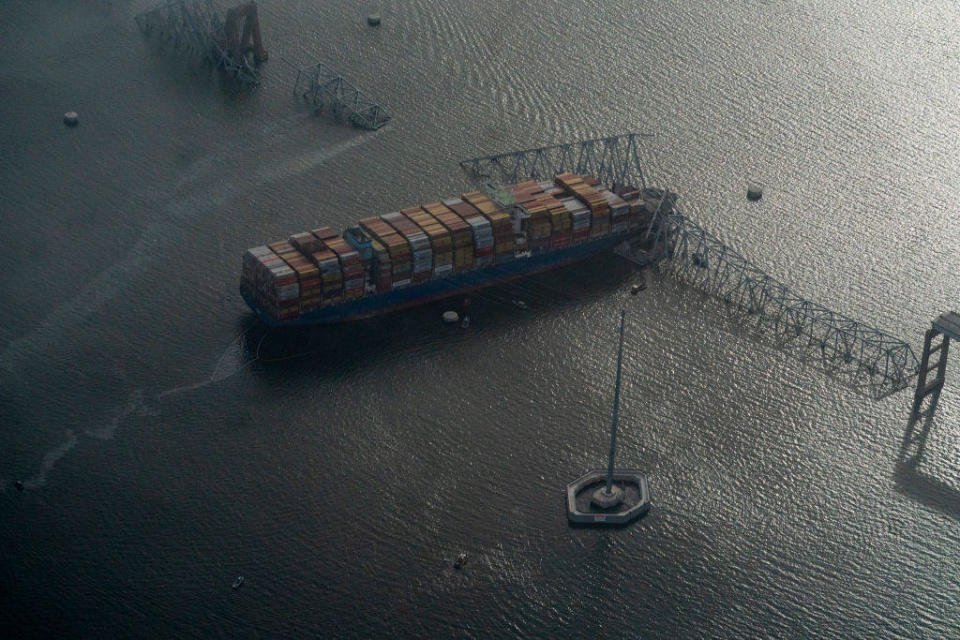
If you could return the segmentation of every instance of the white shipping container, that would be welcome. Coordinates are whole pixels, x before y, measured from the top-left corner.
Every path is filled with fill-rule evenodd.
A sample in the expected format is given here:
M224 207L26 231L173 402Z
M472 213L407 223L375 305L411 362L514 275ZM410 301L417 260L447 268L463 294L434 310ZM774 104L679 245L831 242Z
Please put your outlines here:
M411 279L404 279L402 280L395 280L391 288L396 289L400 289L409 286Z
M453 266L451 262L446 264L437 266L434 271L434 274L439 277L446 275L451 275L453 272Z

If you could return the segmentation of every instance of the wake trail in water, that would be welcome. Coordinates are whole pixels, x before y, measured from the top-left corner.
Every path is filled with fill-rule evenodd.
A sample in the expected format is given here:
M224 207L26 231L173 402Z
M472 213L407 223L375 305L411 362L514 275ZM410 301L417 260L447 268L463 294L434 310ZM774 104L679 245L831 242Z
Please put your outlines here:
M102 426L85 430L84 434L91 438L104 441L113 439L119 427L130 418L139 417L159 417L162 412L159 401L166 397L206 387L232 377L256 361L256 357L248 359L244 358L244 339L254 325L235 337L220 356L214 369L209 378L196 383L177 387L159 392L152 400L148 398L143 388L137 388L129 394L126 402L115 411L115 415ZM79 439L71 428L65 431L67 440L43 455L40 472L22 483L25 489L36 489L46 484L47 475L61 459L79 443ZM11 483L9 479L0 478L0 493L5 493Z
M57 306L33 331L11 342L0 354L0 369L12 374L18 365L56 347L63 338L64 330L78 325L112 299L151 263L164 254L164 249L170 242L171 230L186 220L211 213L229 200L242 196L275 181L308 172L340 155L365 144L375 138L382 130L358 136L330 148L306 153L237 180L221 183L216 190L184 195L168 202L165 208L167 215L164 220L150 224L124 258L107 268L85 286L71 299Z
M183 195L170 199L165 208L167 215L163 221L150 224L124 258L107 268L71 299L59 305L31 332L7 345L0 355L0 370L12 375L21 364L40 357L43 352L57 349L64 338L64 330L76 326L110 301L151 263L164 254L163 249L169 242L171 229L186 220L211 213L225 202L276 181L305 173L374 139L382 130L363 134L326 149L311 151L229 182L220 182L217 190ZM251 363L243 357L242 333L221 356L209 379L158 393L153 403L145 400L143 390L137 389L130 393L127 401L105 425L84 431L89 437L101 440L112 439L120 425L131 416L159 416L158 401L169 396L202 388L233 376ZM79 442L73 430L67 430L67 441L44 454L40 472L23 485L28 488L42 487L50 470ZM175 190L198 183L212 168L224 164L215 160L228 158L234 150L226 149L197 160L192 170L175 185ZM0 492L5 492L8 482L0 479Z

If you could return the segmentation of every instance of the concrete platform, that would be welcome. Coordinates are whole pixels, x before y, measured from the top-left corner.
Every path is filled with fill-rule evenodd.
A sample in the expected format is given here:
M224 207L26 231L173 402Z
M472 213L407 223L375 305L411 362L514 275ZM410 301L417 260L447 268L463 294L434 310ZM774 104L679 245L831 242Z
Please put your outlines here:
M606 470L597 470L590 471L567 486L567 513L570 522L581 524L625 524L634 520L645 514L650 509L650 492L646 476L640 470L615 470L613 476L614 482L623 492L623 500L608 509L599 508L591 501L596 490L605 488Z

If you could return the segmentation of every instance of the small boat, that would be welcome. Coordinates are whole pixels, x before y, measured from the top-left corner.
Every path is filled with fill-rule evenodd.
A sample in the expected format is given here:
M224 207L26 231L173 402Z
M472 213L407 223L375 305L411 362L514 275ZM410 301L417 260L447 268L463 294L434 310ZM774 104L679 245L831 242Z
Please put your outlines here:
M241 576L238 576L232 584L232 588L237 589L244 584L244 578L241 574Z
M467 558L467 554L465 552L461 552L457 557L456 561L454 563L454 568L459 570L463 567L465 563Z
M524 301L515 299L511 301L513 305L521 309L527 309L528 307L526 303Z
M462 328L468 328L470 325L470 317L465 315L462 320L461 325Z

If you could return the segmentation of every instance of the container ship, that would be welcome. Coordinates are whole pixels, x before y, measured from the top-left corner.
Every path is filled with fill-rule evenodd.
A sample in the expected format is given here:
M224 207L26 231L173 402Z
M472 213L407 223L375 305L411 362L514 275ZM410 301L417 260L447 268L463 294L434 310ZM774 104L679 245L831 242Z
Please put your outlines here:
M557 174L552 181L526 181L493 190L490 195L475 190L453 198L362 219L339 235L328 226L291 235L288 239L249 249L243 256L240 292L247 304L262 321L272 327L339 323L375 316L470 291L579 261L611 248L648 228L664 201L664 191L620 185L604 185L591 175Z

